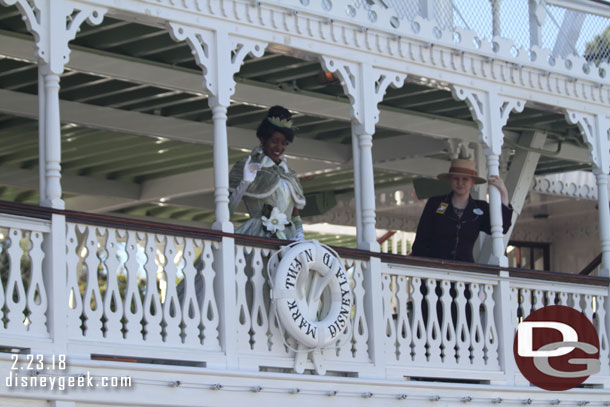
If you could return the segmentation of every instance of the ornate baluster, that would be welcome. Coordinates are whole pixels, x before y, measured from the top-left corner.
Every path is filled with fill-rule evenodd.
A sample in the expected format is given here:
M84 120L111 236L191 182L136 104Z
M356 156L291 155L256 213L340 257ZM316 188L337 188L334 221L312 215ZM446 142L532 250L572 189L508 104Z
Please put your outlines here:
M495 285L488 284L484 285L485 298L483 303L483 307L485 311L484 331L485 347L485 356L487 367L494 369L499 369L499 356L498 354L499 338L494 316L495 310L495 302L493 298L494 290ZM516 318L516 312L511 314L515 320Z
M366 270L366 263L358 260L354 264L353 278L354 282L353 292L354 304L354 315L352 323L353 349L354 358L361 360L369 360L368 349L367 345L369 334L368 326L365 315L364 308L364 296L366 295L364 287L364 273Z
M396 342L396 329L393 316L392 303L393 292L392 291L391 276L387 274L383 274L381 278L382 286L382 291L381 295L382 299L382 307L385 329L385 336L384 340L385 350L385 354L388 361L393 361L397 359Z
M123 338L121 317L123 316L123 305L117 279L117 271L120 267L119 260L117 254L117 247L118 245L116 235L117 231L114 229L105 229L106 235L105 248L106 254L104 263L105 263L107 282L103 307L105 320L104 329L106 338L115 340L119 340Z
M582 312L581 299L582 298L580 294L573 293L571 296L572 301L571 302L571 307L577 310Z
M568 302L569 298L568 293L564 292L560 292L558 295L559 299L558 305L568 306Z
M584 305L583 314L591 321L593 321L593 306L592 308L593 296L590 294L584 294Z
M532 307L531 300L532 297L530 289L524 288L520 289L521 295L521 299L522 317L523 319L527 318L532 311Z
M454 365L457 363L456 356L456 352L455 348L456 344L455 326L452 317L451 309L452 299L450 291L451 287L451 282L448 280L442 280L441 283L442 294L440 299L442 306L442 311L443 315L441 328L442 354L443 365Z
M83 307L82 296L78 284L78 271L80 267L80 258L77 252L78 241L76 234L76 225L68 222L66 226L67 230L66 242L67 250L66 258L68 297L68 333L70 337L82 337L84 334L81 325L81 318L83 311Z
M485 360L484 357L484 348L485 338L483 333L483 329L480 316L481 300L479 296L480 286L478 283L470 283L470 298L468 301L471 312L470 337L471 335L471 356L472 364L478 367L484 367Z
M544 301L543 303L544 294L542 290L536 289L538 290L534 290L533 297L534 299L532 305L532 311L535 311L543 307L544 307Z
M184 265L183 272L184 276L183 281L184 288L181 299L181 311L184 339L184 344L197 345L201 344L199 324L202 322L200 307L197 301L195 284L197 271L195 268L195 242L189 237L184 240Z
M413 314L412 322L411 323L413 361L419 364L423 364L427 362L426 353L426 328L424 321L422 310L422 303L423 297L420 290L422 282L420 277L413 277L412 280L413 290L412 294Z
M167 287L163 305L164 339L165 343L178 345L182 342L180 329L181 317L181 311L176 289L176 284L177 268L175 262L176 253L175 242L175 238L171 236L158 236L165 241L165 249L164 253L166 261L164 267Z
M409 278L402 276L397 276L396 282L397 284L397 292L396 296L397 302L397 322L396 320L397 334L396 332L398 347L398 360L402 362L412 362L411 349L412 335L411 330L411 326L409 322L409 313L408 309L409 305ZM410 306L413 306L412 301Z
M21 245L23 234L20 229L9 229L10 245L7 251L9 259L9 274L7 280L6 286L5 309L6 307L5 317L7 320L6 326L9 331L25 332L27 327L24 323L27 300L21 274L21 260L23 251Z
M159 295L159 289L157 279L157 272L159 267L156 262L156 255L157 249L156 238L154 234L148 233L143 236L145 240L145 252L147 259L144 266L146 273L146 292L144 300L142 322L145 341L149 343L160 343L163 341L161 324L162 320L162 308Z
M48 336L46 324L47 319L45 313L47 309L47 297L43 281L42 270L42 265L44 254L42 247L43 235L39 232L31 232L30 237L32 245L30 252L31 269L29 286L27 292L27 308L29 312L29 319L30 323L28 327L28 332L44 336ZM0 308L3 302L0 299ZM2 287L0 283L0 292L2 291Z
M140 265L137 260L139 252L138 235L136 231L127 231L127 237L125 245L125 249L127 254L127 259L125 263L126 283L126 288L123 311L125 335L125 339L141 341L143 339L141 322L144 315L142 300L138 285L138 274L140 270ZM121 232L120 236L124 239L125 233Z
M277 318L275 307L272 302L269 307L268 318L269 323L268 338L268 345L270 352L274 354L287 353L287 349L285 345L282 336L282 332L279 326L279 322ZM269 266L271 270L276 270L279 263L277 255L269 259L270 263Z
M265 282L262 273L263 268L262 249L258 248L253 248L250 266L252 270L252 274L250 278L250 284L252 291L252 299L250 312L251 318L251 332L253 344L253 350L260 352L265 352L268 350L266 333L268 329L266 310L264 302L263 293Z
M238 321L236 321L238 334L237 335L239 343L237 348L241 351L247 351L251 350L249 338L250 338L250 315L246 298L246 291L247 277L245 273L246 263L246 257L244 252L247 248L240 245L236 245L236 258L235 262L236 268L236 287L237 311ZM232 323L230 320L226 323Z
M608 339L606 321L606 315L605 302L607 297L599 295L600 296L595 296L596 302L596 312L597 316L593 321L599 336L600 348L600 354L599 358L601 365L601 369L600 373L603 375L608 375L610 368L610 360L609 356L610 348L608 343Z
M513 288L510 290L511 314L511 325L516 333L516 329L519 322L519 318L518 313L520 308L519 299L519 291L517 288Z
M471 362L470 357L471 334L466 316L466 309L467 303L464 292L465 288L465 284L462 282L456 282L455 284L456 296L454 301L457 309L456 330L457 352L457 361L460 366L470 366Z
M545 295L546 299L546 306L550 306L555 305L555 303L557 296L557 292L549 290L550 291L546 291Z
M5 317L4 313L5 301L5 292L4 287L2 283L2 279L0 279L0 320L4 320ZM8 232L5 232L5 229L0 228L0 234L3 238L8 239ZM5 245L0 245L0 254L6 252ZM4 324L0 322L0 332L5 330ZM7 234L3 236L4 232ZM2 267L2 264L0 264L0 267ZM8 252L7 255L8 258Z
M213 350L220 350L219 333L219 315L218 308L214 291L214 279L216 275L213 267L214 261L214 254L212 248L212 244L218 244L210 241L203 241L203 249L202 253L203 267L201 274L203 278L204 289L203 300L201 306L200 312L203 329L203 348Z
M103 304L98 279L98 268L100 264L97 254L98 245L97 236L97 228L93 226L88 226L80 228L81 232L86 233L85 239L86 255L84 262L84 269L86 273L87 283L83 299L83 311L84 319L83 324L85 336L89 338L96 338L101 339L103 336L102 328Z
M441 333L439 320L441 319L437 312L437 306L438 296L436 293L436 286L437 280L430 278L428 278L425 283L427 288L427 293L425 299L428 306L428 311L426 331L428 350L428 361L432 363L441 363Z

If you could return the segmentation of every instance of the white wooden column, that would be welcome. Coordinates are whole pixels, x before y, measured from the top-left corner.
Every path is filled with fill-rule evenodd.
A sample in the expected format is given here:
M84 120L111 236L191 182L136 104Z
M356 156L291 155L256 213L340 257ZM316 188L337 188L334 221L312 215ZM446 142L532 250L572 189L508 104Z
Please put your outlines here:
M356 215L356 219L360 218L362 232L360 233L359 248L376 252L380 250L379 245L376 240L375 219L375 202L374 177L372 151L373 144L372 139L379 116L378 104L382 99L389 85L399 87L403 85L406 75L374 68L368 63L356 63L326 56L321 57L324 69L337 75L341 81L345 92L351 103L350 113L352 122L353 142L357 140L357 146L352 149L357 154L354 158L354 164L359 166L354 170L359 186L359 192L356 186L356 209L360 211Z
M598 189L598 201L599 225L602 260L599 276L610 277L610 206L608 194L608 175L610 168L610 119L604 111L589 113L585 113L573 111L566 111L566 118L569 123L577 125L582 133L585 143L589 146L590 158L592 163Z
M535 174L535 170L540 156L539 150L542 148L546 139L546 133L539 132L531 133L522 134L518 139L518 143L529 150L521 149L517 151L512 159L511 166L505 180L506 187L509 193L510 203L513 208L512 222L511 227L507 233L503 235L503 239L504 247L506 247L509 241L518 217L522 210ZM477 258L479 263L490 263L492 255L492 249L491 238L482 232L481 245L481 252Z
M355 176L359 178L355 189L360 188L356 194L356 202L360 201L360 208L356 205L356 218L360 218L362 232L360 233L359 248L379 253L380 247L376 240L375 219L375 198L372 147L372 137L380 115L377 105L382 99L388 86L401 87L404 83L405 75L373 68L369 63L356 63L325 56L321 56L324 70L334 73L338 76L351 103L352 139L357 145L354 149ZM382 302L374 294L382 291L381 276L383 265L379 258L371 257L365 265L367 271L364 275L365 303L364 305L369 334L367 345L373 367L367 370L366 377L379 378L385 376L384 335Z
M452 86L453 95L456 99L466 101L474 120L479 126L479 140L485 146L484 151L487 162L489 176L499 176L499 159L504 138L502 129L506 123L511 112L516 111L521 112L525 105L524 101L514 99L500 95L495 90L479 91L458 86ZM492 253L489 264L504 266L508 266L508 260L504 253L505 249L503 237L501 198L500 190L489 187L491 236L492 242Z
M227 110L230 104L230 97L234 94L236 85L233 76L239 69L248 53L261 58L267 44L229 35L227 31L214 31L170 22L170 34L176 42L186 40L192 50L197 63L203 70L203 87L209 95L208 102L213 112L214 132L213 154L214 158L214 183L216 220L213 225L214 229L233 234L233 225L230 221L229 202L229 172L227 130ZM214 279L214 289L219 307L219 333L221 344L226 356L225 366L214 367L238 368L237 351L240 340L248 340L237 336L237 319L235 267L235 243L233 237L223 237L214 257L214 268L216 275ZM252 138L254 145L257 139L253 131Z
M64 210L61 183L61 124L59 104L60 77L69 58L70 51L68 44L75 36L81 24L86 20L91 24L99 24L102 20L106 10L92 7L65 0L30 2L23 0L0 0L1 5L17 5L29 30L36 39L36 54L38 58L39 122L39 168L40 205ZM43 268L43 276L46 289L48 307L46 315L48 331L53 343L52 347L54 354L63 354L67 352L68 313L66 272L66 234L65 215L53 214L51 218L51 231L44 237L43 246L44 255Z
M359 158L360 154L359 141L353 125L352 126L352 150L353 158L354 180L354 190L355 216L357 235L357 247L361 247L363 240L363 230L361 213L362 209L362 199L361 192L360 160Z
M233 77L239 70L241 65L248 54L258 57L263 55L266 44L241 37L228 35L228 31L219 30L213 31L175 23L169 23L171 37L177 41L186 40L192 50L197 63L203 69L203 87L208 94L208 103L213 112L214 134L213 154L214 158L214 179L216 220L213 225L214 229L232 233L234 229L230 221L229 200L229 172L227 130L227 110L230 104L230 97L234 94L236 84ZM256 140L253 132L253 145Z
M64 210L65 205L62 199L61 176L61 126L59 102L60 77L69 58L70 50L67 44L74 38L82 23L86 20L91 24L99 24L102 20L106 10L76 3L68 0L29 2L25 0L0 0L1 5L16 5L22 14L28 29L35 37L39 69L39 168L40 205Z

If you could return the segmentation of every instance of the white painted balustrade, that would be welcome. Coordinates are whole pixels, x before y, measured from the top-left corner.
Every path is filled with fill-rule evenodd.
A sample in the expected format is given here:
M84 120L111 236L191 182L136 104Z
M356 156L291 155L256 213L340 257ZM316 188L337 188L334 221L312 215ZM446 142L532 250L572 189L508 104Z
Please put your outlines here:
M194 366L222 367L228 365L227 358L235 359L239 370L293 372L296 352L303 350L279 325L270 299L267 266L276 248L259 246L257 241L239 240L234 246L235 270L219 270L217 266L222 243L218 232L180 235L174 231L146 228L137 230L79 223L67 219L65 242L66 287L63 297L67 305L67 346L72 355L80 357L118 357L124 360ZM365 252L346 252L343 256L354 299L351 317L353 328L343 333L339 341L321 354L326 371L341 375L371 377L372 370L380 378L430 378L453 381L457 378L478 383L514 383L505 364L512 362L512 340L518 322L529 313L546 305L557 304L569 306L583 312L595 325L600 335L602 372L589 379L589 383L601 383L610 376L608 333L606 320L608 287L598 284L553 282L520 277L508 277L481 266L481 272L453 270L418 265L416 260L398 264L385 254L382 262L367 260ZM32 351L50 341L46 314L57 304L48 303L43 276L46 240L51 237L49 222L0 214L0 299L2 347L17 347L26 343ZM225 312L215 281L221 273L228 273L236 292L235 312ZM228 355L221 331L223 324L236 331L235 355ZM367 279L367 273L379 273L380 279ZM306 360L305 369L314 369L313 361ZM226 314L235 315L235 320L225 319Z
M47 293L43 281L42 266L44 255L42 246L45 233L49 233L49 226L48 222L8 215L0 215L0 331L0 335L11 334L2 341L2 346L20 346L24 337L32 339L47 339L49 336L46 323L46 312L48 308Z

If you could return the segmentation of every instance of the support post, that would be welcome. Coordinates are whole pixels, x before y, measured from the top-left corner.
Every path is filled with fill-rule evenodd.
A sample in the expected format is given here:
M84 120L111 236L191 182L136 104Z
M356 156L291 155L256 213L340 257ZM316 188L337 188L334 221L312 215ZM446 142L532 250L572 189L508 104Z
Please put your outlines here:
M610 117L606 116L607 112L603 111L599 111L591 113L585 113L573 111L565 111L565 117L570 124L576 124L581 132L583 139L588 146L598 189L598 207L600 228L599 226L602 260L599 273L600 276L610 277L610 213L608 193L608 174L610 170L610 123Z
M499 341L498 350L499 363L505 375L505 381L502 385L512 386L515 382L516 365L513 352L513 342L515 333L517 309L513 309L513 302L511 296L510 280L508 272L502 270L499 276L500 280L495 290L494 297L494 318L497 323L498 337Z
M175 23L169 23L170 34L175 41L187 41L192 50L197 63L203 70L203 87L209 95L208 103L213 112L214 132L214 190L216 219L212 228L228 233L233 233L234 229L230 220L229 201L229 173L227 127L227 110L230 105L230 97L234 94L236 84L233 77L238 71L248 53L258 58L263 55L266 44L259 42L229 35L227 31L218 30L213 31ZM235 370L238 366L237 355L238 341L248 339L238 338L235 328L237 321L235 265L235 238L224 236L215 254L214 267L216 274L214 285L220 315L219 332L220 343L225 354L226 368Z
M63 73L65 64L69 61L70 50L68 44L74 38L82 23L87 20L90 24L99 24L102 20L106 10L76 3L68 0L60 0L41 2L32 2L25 0L0 0L0 4L7 5L15 4L21 13L29 31L33 34L36 40L36 54L38 58L39 124L39 181L40 205L64 210L65 204L62 199L61 176L61 125L59 103L60 75Z
M230 97L234 94L236 84L233 77L239 70L243 61L248 54L258 57L263 55L266 44L259 42L230 36L227 31L217 30L215 31L169 22L170 34L175 41L185 41L189 44L197 63L203 69L203 87L208 94L208 103L213 112L214 132L214 187L216 220L213 224L214 229L229 233L234 231L230 218L229 203L229 174L227 128L227 110L230 105Z
M351 103L352 133L352 141L357 143L357 147L353 147L354 161L358 166L355 172L359 178L359 192L355 192L356 202L360 201L360 207L356 206L356 219L360 218L361 224L359 231L361 238L358 243L359 248L379 253L380 247L376 237L375 220L375 197L372 146L372 139L379 116L378 104L382 99L388 86L399 87L403 85L407 76L374 68L369 63L355 63L322 55L322 64L326 71L336 73ZM371 257L368 263L368 271L364 274L365 302L365 313L369 330L368 349L373 368L367 371L367 377L378 378L383 377L384 344L382 304L375 294L381 291L381 275L383 266L379 258Z
M610 205L608 193L608 174L603 172L595 168L594 173L596 177L596 181L598 190L598 201L600 241L601 245L602 260L599 272L599 275L605 277L610 277Z
M53 214L51 218L51 232L45 238L43 244L43 250L45 254L43 265L43 274L44 282L47 292L47 302L49 305L47 311L47 325L50 336L53 342L53 352L56 354L67 354L68 328L68 302L69 294L67 288L66 265L66 220L64 215Z
M523 111L525 105L524 101L502 96L498 94L496 89L479 91L454 85L451 92L455 98L466 102L479 129L479 140L485 146L484 151L487 162L489 176L499 176L499 161L504 137L502 129L506 123L511 112L515 111L519 112ZM490 264L508 267L508 260L504 253L504 244L502 230L502 220L501 197L500 192L495 188L489 188L491 236L492 254L490 260Z
M45 147L46 143L45 139L46 135L45 127L45 104L46 98L45 94L44 77L42 71L42 67L39 63L38 72L38 119L39 117L38 124L39 158L39 204L42 206L46 206L47 195L46 188L46 151Z
M546 139L546 133L539 132L522 134L519 138L518 143L528 150L518 150L513 157L511 166L507 175L505 181L510 197L510 202L513 208L512 222L511 227L507 233L502 236L503 242L503 247L506 248L518 217L522 210L535 174L535 172L540 155L536 150L542 148ZM487 235L483 233L481 253L477 258L479 263L487 263L491 262L492 250L491 238Z
M228 106L222 104L210 98L209 101L213 113L214 133L213 155L214 159L214 183L215 211L216 219L212 226L213 229L219 230L230 233L234 231L233 225L230 221L229 200L229 175L228 152L227 130L226 126L227 120L227 110Z
M489 198L489 206L491 230L491 238L492 252L490 260L490 264L502 266L508 266L508 258L504 255L503 226L503 222L501 204L502 206L500 191L496 188L488 188ZM487 150L486 155L489 176L500 176L499 169L499 156Z
M74 38L82 23L97 24L101 23L106 10L66 0L32 2L25 0L0 0L0 4L8 5L15 4L21 13L29 31L33 34L36 40L36 54L38 58L39 122L39 189L41 206L46 206L57 209L64 209L65 205L62 198L61 175L61 122L59 104L60 77L69 58L70 50L68 44ZM68 324L67 316L68 298L66 275L66 224L65 215L51 214L51 232L44 237L43 248L45 255L43 263L43 275L47 298L47 326L52 343L52 349L55 354L67 354Z
M404 84L405 75L374 68L368 63L356 63L322 55L321 60L325 70L336 74L340 79L346 94L350 100L350 112L352 120L352 142L357 141L358 148L354 147L354 163L358 162L360 170L354 170L359 178L359 192L355 187L357 218L361 223L361 239L358 243L359 248L370 251L379 252L380 248L376 240L375 219L375 202L374 177L372 151L372 139L379 116L378 104L383 98L388 86L399 87ZM360 200L360 208L357 207Z
M363 228L361 215L362 207L361 184L360 165L360 154L359 141L353 125L352 126L352 148L353 158L354 180L354 189L355 215L357 234L357 247L361 247L363 239L362 232Z

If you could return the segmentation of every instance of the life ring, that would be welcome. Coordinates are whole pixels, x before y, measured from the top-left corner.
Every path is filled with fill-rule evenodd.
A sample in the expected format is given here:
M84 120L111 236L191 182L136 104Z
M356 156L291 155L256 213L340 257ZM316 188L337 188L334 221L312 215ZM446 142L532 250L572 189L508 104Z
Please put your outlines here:
M335 342L350 323L350 315L353 301L348 278L342 261L335 252L316 241L304 241L291 246L284 252L273 277L273 286L271 295L280 324L298 342L309 348L324 348ZM326 315L319 321L317 317L320 301L322 301L322 313Z

